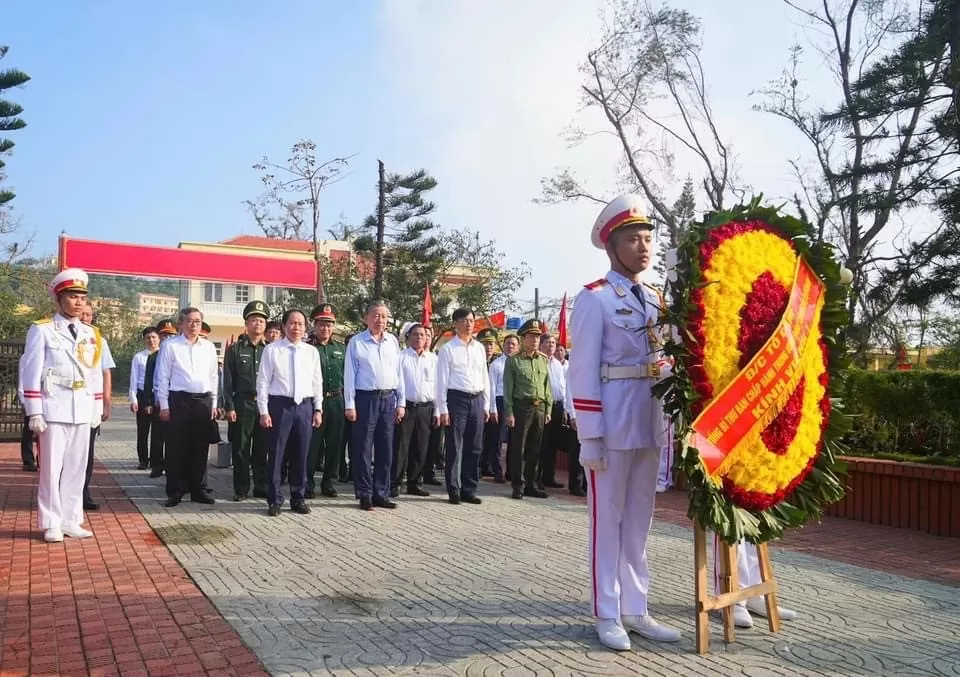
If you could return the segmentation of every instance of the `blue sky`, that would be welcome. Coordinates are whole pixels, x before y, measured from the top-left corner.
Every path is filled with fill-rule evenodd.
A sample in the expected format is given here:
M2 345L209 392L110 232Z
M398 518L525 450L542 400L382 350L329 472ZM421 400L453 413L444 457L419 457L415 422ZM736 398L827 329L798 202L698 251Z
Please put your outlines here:
M324 157L355 154L351 176L324 194L324 218L328 226L342 214L357 222L375 205L376 160L382 158L390 170L429 169L439 180L437 221L450 228L469 227L497 240L511 264L526 260L535 273L520 295L529 300L536 285L546 297L572 292L607 269L604 254L589 249L588 235L596 210L590 205L538 206L530 201L539 194L540 177L569 164L602 192L610 193L618 152L605 141L570 150L561 133L580 116L577 66L598 36L597 0L488 0L389 0L335 1L171 0L150 4L116 0L57 1L13 0L5 3L1 42L11 48L2 66L22 68L34 79L9 97L24 106L28 127L12 136L17 145L7 167L18 214L38 233L37 253L55 252L57 234L173 246L182 240L212 241L258 230L242 204L262 189L252 165L264 155L282 161L297 138L312 137ZM785 160L803 148L784 124L750 109L749 92L775 77L786 61L786 47L801 35L781 4L772 0L743 0L732 4L692 0L678 3L704 18L704 55L721 130L739 152L744 179L770 196L786 195L793 189Z

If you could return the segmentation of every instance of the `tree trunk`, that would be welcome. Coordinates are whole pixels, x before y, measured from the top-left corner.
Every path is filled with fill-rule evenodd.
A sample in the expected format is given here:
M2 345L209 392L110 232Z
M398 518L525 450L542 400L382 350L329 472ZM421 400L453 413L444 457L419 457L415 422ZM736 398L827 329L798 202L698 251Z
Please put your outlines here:
M322 261L318 251L319 243L315 238L314 242L316 270L316 301L317 305L321 304L326 302L325 290L322 266Z
M376 235L375 258L374 299L382 299L383 291L383 283L384 273L383 269L384 249L385 227L385 170L384 163L378 160L378 171L379 175L378 188L377 229Z

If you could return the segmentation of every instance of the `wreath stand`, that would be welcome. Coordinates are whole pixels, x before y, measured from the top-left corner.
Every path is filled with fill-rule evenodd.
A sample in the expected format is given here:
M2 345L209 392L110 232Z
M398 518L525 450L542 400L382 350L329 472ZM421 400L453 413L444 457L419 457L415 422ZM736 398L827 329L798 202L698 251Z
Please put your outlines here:
M777 601L777 588L766 542L756 546L761 579L761 584L739 589L736 547L720 540L718 548L720 591L716 596L709 595L705 528L696 520L694 526L696 621L696 649L698 654L708 653L710 641L709 626L709 613L713 610L722 610L725 643L732 643L735 639L733 608L735 604L753 597L763 596L765 601L769 628L772 633L779 632L781 626Z

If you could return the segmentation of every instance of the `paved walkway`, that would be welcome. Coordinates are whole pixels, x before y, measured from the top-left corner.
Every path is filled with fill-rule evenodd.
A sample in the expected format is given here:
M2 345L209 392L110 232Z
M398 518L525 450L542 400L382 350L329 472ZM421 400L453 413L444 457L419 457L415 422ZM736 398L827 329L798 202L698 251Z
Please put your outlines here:
M52 572L67 565L104 572L89 575L99 605L138 590L138 613L123 621L134 636L181 632L184 642L192 641L187 626L214 638L223 660L250 660L236 674L254 674L258 668L244 643L274 675L506 675L960 675L960 580L952 563L927 576L952 586L853 565L850 560L871 564L858 524L834 519L819 529L834 556L846 533L855 553L838 562L799 551L815 547L811 529L773 550L784 603L798 609L802 617L775 636L760 627L738 633L736 643L724 648L718 622L713 623L713 655L698 656L693 653L692 547L680 497L663 499L650 547L653 614L685 632L683 642L669 647L634 639L635 652L613 655L598 644L587 617L586 516L582 503L574 500L511 501L502 486L485 485L483 506L450 506L440 498L402 499L400 510L361 513L349 497L314 501L312 515L268 518L261 500L163 509L161 483L133 469L130 421L112 423L98 447L104 469L96 478L108 509L92 519L97 539L49 547L36 538L0 539L0 552L14 573L0 580L9 602L0 607L1 673L24 674L34 659L51 674L48 628L60 626L57 617L27 631L25 592L31 576L48 582L32 587L30 603L57 610L56 594L80 608L92 590L50 583ZM4 494L0 535L27 533L33 525L22 508L33 476L11 470L16 455L4 453L3 480L21 483ZM909 536L916 570L933 547L955 564L960 556L960 542L877 528L884 544ZM106 674L136 674L120 668L118 648L106 655L74 639L71 661L111 666ZM230 471L210 469L217 498L230 496ZM213 656L191 645L198 675ZM911 558L903 552L895 567L909 574ZM137 668L156 675L143 656L137 656ZM145 526L144 518L170 549L163 548ZM874 551L884 558L898 549L884 545ZM10 628L22 628L19 640L7 642ZM122 575L102 570L108 566L124 567ZM131 500L144 516L131 512Z

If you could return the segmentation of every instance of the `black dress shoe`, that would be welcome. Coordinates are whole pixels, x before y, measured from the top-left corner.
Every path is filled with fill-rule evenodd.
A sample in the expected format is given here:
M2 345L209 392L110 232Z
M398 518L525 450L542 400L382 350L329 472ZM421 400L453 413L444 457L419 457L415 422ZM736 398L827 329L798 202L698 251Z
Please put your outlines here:
M361 497L359 500L359 505L360 509L367 511L373 511L373 505L371 499L366 497Z
M524 495L529 497L536 498L544 499L548 497L548 494L544 491L536 487L530 486L524 488L523 493Z
M406 493L411 496L426 497L430 496L430 492L424 490L419 487L415 486L408 486Z
M38 466L34 463L24 463L22 469L25 472L38 472Z
M511 498L513 499L522 500L524 493L522 489L518 488L514 488L512 491Z
M316 494L314 490L306 490L304 493L304 498L307 499L314 499L316 498Z
M100 507L99 504L91 500L92 501L83 501L83 509L87 511L98 511Z
M149 476L151 478L158 478L164 475L164 470L161 468L153 468Z
M290 509L291 511L302 515L309 514L311 511L310 507L304 502L291 502L291 506Z
M191 502L209 505L215 504L215 500L213 497L206 494L201 495L196 497L191 497Z
M139 470L143 470L147 469L148 465L148 464L144 462L140 462L139 464L138 462L137 469Z
M399 488L391 488L389 493L389 497L392 498L398 498L399 496Z
M448 499L449 504L457 505L461 504L461 497L458 495L450 495Z
M423 483L427 485L434 486L442 486L443 484L441 481L435 478L430 478L428 479L424 479Z
M501 476L494 478L494 482L498 484L502 484L506 483L506 479L502 476Z
M182 498L178 497L169 497L164 504L164 506L170 508L175 507L180 504Z
M268 509L268 516L274 517L280 515L281 508L279 504L271 504Z
M256 498L261 498L265 499L268 498L266 490L261 490L255 489L253 492L253 497Z
M335 498L338 496L338 492L332 487L321 488L321 495L325 497L331 498Z
M482 499L474 495L462 495L461 500L465 503L477 505L482 504Z
M555 481L554 479L550 481L546 481L542 483L543 487L556 489L557 488L564 488L564 485Z
M374 507L389 509L393 509L397 508L397 504L389 499L381 497L374 497L372 502Z
M586 497L586 492L581 489L576 488L570 490L570 494L573 496L582 497Z
M244 492L240 492L242 493L238 493L233 496L233 501L235 502L239 502L247 498L247 494Z

